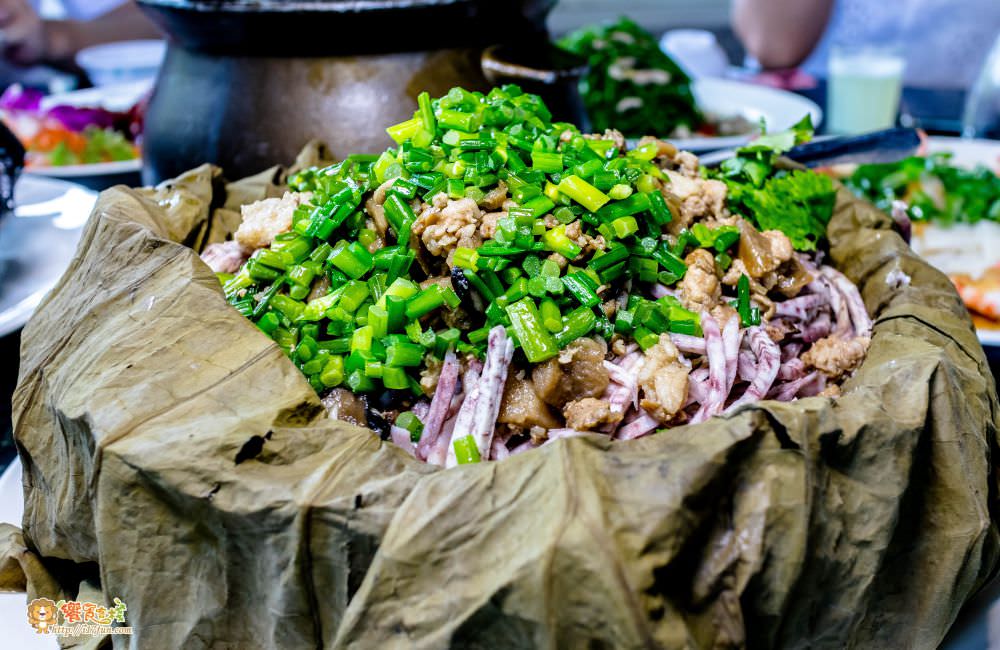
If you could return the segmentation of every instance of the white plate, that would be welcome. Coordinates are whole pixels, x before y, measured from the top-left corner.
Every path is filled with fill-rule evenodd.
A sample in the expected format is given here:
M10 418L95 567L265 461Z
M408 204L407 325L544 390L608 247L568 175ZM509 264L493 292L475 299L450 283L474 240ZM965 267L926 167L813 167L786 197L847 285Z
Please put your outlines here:
M956 166L971 167L982 165L1000 173L1000 141L933 136L928 139L928 152L952 152L952 161ZM981 343L985 346L1000 348L1000 330L990 330L978 329L977 333ZM998 258L996 262L1000 263Z
M703 78L692 81L692 91L699 107L702 111L722 117L740 116L756 126L763 117L769 131L774 132L787 130L807 114L811 116L813 124L818 127L822 120L823 112L815 102L794 93L765 86L724 79ZM698 137L669 140L680 148L695 152L738 147L748 142L754 133L744 135L717 137Z
M3 631L3 647L21 650L52 650L59 647L55 637L39 635L28 625L26 617L26 595L17 593L11 594L0 594L0 627ZM0 477L0 523L10 523L20 528L23 511L23 494L21 482L21 464L16 458Z
M72 179L76 178L102 176L142 172L142 162L141 158L131 160L100 163L43 167L32 167L29 172L34 175L52 178Z
M5 336L22 327L45 295L61 276L73 257L84 225L96 201L97 193L70 182L24 174L15 187L15 213L0 220L0 336Z

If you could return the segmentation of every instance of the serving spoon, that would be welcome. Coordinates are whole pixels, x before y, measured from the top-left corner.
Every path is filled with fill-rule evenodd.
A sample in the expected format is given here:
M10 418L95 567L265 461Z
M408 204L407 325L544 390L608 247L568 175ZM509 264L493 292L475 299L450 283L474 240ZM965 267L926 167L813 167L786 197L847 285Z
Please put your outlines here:
M808 167L826 166L844 163L866 164L871 163L892 163L915 154L921 141L917 130L912 128L892 128L859 135L825 137L793 147L784 156ZM737 154L735 149L726 149L698 156L702 166L713 167Z

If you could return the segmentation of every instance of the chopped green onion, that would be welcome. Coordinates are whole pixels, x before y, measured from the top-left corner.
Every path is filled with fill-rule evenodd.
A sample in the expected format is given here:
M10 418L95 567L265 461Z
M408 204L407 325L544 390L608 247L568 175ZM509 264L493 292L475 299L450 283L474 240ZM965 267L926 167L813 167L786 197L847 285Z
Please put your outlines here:
M396 342L386 346L386 365L393 367L411 367L418 366L422 363L424 352L420 346L407 342Z
M669 223L672 219L670 210L662 194L658 191L650 191L643 194L649 199L649 209L655 223L662 225Z
M481 461L481 457L474 437L470 434L454 440L453 445L457 463L464 464L477 463Z
M422 290L409 299L406 306L406 317L409 319L416 319L445 304L445 299L443 291L441 287L437 285L433 285L423 290Z
M635 234L638 230L638 225L635 218L632 216L624 216L626 217L621 217L611 222L610 226L614 233L617 239L621 239Z
M350 278L357 280L370 271L373 267L373 259L371 254L356 241L349 244L342 239L334 248L329 258L330 263L342 271Z
M337 386L344 381L344 361L342 356L331 356L320 374L320 380L324 386L328 388Z
M351 338L351 352L358 350L365 352L371 350L374 332L372 326L364 326L355 330Z
M550 299L544 299L539 306L539 311L542 323L549 332L556 333L563 329L562 316L558 307L554 301Z
M588 263L588 267L598 272L615 265L627 259L629 252L625 246L619 245L615 245L599 255L595 254Z
M598 210L596 214L601 221L609 222L622 217L633 215L646 211L650 209L650 201L647 195L641 194L635 194L623 200L611 203Z
M395 421L395 425L409 431L411 442L415 443L419 442L424 428L424 424L415 414L410 411L404 411L398 415Z
M562 282L567 291L580 302L582 306L589 308L597 305L601 302L599 297L596 293L596 284L585 274L581 272L577 272L568 275L562 278Z
M564 348L572 342L590 333L594 328L597 322L597 319L592 309L585 307L580 307L563 317L563 328L558 332L553 335L559 347Z
M551 153L540 151L532 151L531 155L532 161L532 168L545 173L554 173L563 170L563 155L558 153Z
M628 198L633 192L632 186L625 184L616 184L607 192L611 199L616 200L622 200Z
M570 260L574 259L582 250L579 245L570 240L566 233L566 225L562 224L547 231L542 237L543 243L547 249L558 253Z
M611 199L608 196L596 188L579 177L574 175L569 175L562 178L558 185L559 191L579 203L592 212L596 212Z
M514 332L529 362L538 363L558 354L558 345L546 328L544 328L537 308L531 298L525 298L508 306L506 312Z

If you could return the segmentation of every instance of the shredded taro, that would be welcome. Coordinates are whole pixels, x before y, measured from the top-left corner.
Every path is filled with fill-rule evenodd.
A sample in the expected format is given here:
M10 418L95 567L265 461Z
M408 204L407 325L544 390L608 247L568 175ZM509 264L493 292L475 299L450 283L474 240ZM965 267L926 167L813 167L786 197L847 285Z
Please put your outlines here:
M838 384L858 367L867 351L872 324L855 285L823 261L825 228L833 208L833 186L826 177L778 169L775 156L812 134L806 121L787 133L764 136L714 172L700 167L696 157L650 137L628 150L619 134L585 135L569 124L553 122L541 99L508 85L484 95L457 88L438 100L422 93L415 117L387 130L397 145L379 155L354 155L330 167L306 169L290 177L286 195L243 206L243 222L232 241L208 247L202 258L218 273L229 302L276 342L301 370L334 417L369 426L413 456L443 466L507 458L561 438L591 433L625 441L724 414L756 400L838 395Z

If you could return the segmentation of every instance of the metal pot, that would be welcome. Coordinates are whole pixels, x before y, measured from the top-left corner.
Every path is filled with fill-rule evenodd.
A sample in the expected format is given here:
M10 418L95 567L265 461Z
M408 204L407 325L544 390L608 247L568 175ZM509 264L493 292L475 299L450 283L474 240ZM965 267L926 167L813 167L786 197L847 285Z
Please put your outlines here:
M408 119L416 108L416 95L423 90L439 96L455 85L484 90L491 86L481 67L482 50L491 44L515 42L519 48L547 48L548 36L543 22L556 0L520 0L513 2L482 0L139 0L140 6L170 35L169 49L148 110L144 144L144 182L157 182L207 161L222 166L231 178L254 173L278 162L291 161L309 139L320 138L329 144L335 156L382 150L391 143L384 131L386 126ZM540 86L559 107L573 107L576 102L551 96L576 91L560 74L557 83ZM580 115L562 114L559 119L578 120ZM518 79L516 71L502 80Z

